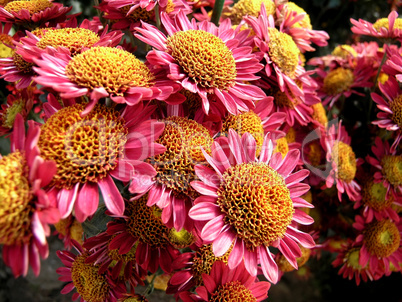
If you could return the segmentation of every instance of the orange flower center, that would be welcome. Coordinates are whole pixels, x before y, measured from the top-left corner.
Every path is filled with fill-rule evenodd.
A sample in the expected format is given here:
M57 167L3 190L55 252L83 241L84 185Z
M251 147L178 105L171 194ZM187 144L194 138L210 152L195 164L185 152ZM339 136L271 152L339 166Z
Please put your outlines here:
M17 150L0 159L0 194L1 198L0 207L0 244L10 245L19 244L25 244L29 242L32 236L31 225L31 218L33 210L32 202L33 196L31 192L28 177L28 168L25 156Z
M154 165L158 173L156 177L157 182L165 185L177 194L184 194L189 196L193 196L197 192L190 186L190 182L196 178L194 168L196 164L205 162L205 158L201 150L202 147L209 154L213 140L207 129L193 120L182 117L174 116L164 119L165 128L157 143L163 144L167 150L162 154L156 156L150 160Z
M31 16L32 15L41 12L48 8L51 8L53 5L53 3L47 0L29 0L25 1L14 1L7 3L4 9L9 12L18 12L23 9L28 10Z
M237 236L243 240L248 250L253 251L256 247L264 245L268 246L274 241L283 237L288 227L292 220L294 211L292 202L289 191L282 176L268 165L264 163L244 163L227 169L223 175L223 180L218 191L218 198L217 202L221 210L225 215L225 223L232 226Z
M221 39L214 35L203 30L188 30L176 32L166 40L168 51L177 62L183 69L190 79L203 88L206 88L210 93L215 88L222 90L226 90L235 85L235 80L237 75L236 64L231 51Z
M399 231L395 223L390 220L384 220L372 222L373 223L368 224L364 231L364 242L366 246L369 253L374 256L383 258L388 257L394 253L398 249L400 245L400 236Z
M328 122L328 120L325 108L324 107L320 101L319 103L312 105L313 112L312 117L312 119L316 121L323 126L326 126Z
M127 16L128 11L130 10L133 5L128 5L120 8L119 7L119 11L125 15L126 15L126 18L135 23L135 22L139 22L141 21L149 23L149 22L153 21L154 17L154 10L149 11L144 8L139 7L137 8Z
M391 118L393 122L399 126L402 130L402 95L398 95L390 104L390 108L393 113Z
M25 74L33 74L34 72L32 68L34 65L34 63L30 63L25 61L20 55L14 52L13 56L12 54L13 62L18 70L21 72Z
M270 0L238 0L233 6L231 10L227 15L231 20L233 25L238 25L242 21L243 17L247 15L251 16L258 17L261 9L261 4L264 3L266 10L267 15L274 15L276 8L274 1Z
M80 114L84 109L86 104L78 104L61 109L51 116L42 127L38 144L42 155L46 159L51 159L55 161L57 165L57 172L53 179L53 184L58 188L70 188L77 183L97 182L105 177L108 173L116 167L118 160L123 158L123 151L127 138L128 131L125 126L125 122L121 117L118 111L108 107L98 104L94 108L88 115L82 118Z
M146 65L129 52L118 48L106 47L94 47L77 55L70 60L66 67L66 74L70 81L74 82L79 86L91 89L102 87L110 94L122 96L130 87L149 87L153 86L154 80L154 76L150 71Z
M87 301L100 302L106 301L109 295L110 287L108 283L105 275L99 273L99 265L94 265L90 263L84 262L89 255L89 253L85 252L82 254L77 256L72 265L71 270L71 275L73 283L83 300Z
M325 93L332 96L348 91L354 81L354 77L353 73L350 69L346 69L341 67L338 67L328 73L324 79L323 88Z
M256 302L257 300L249 289L242 284L238 280L232 281L218 286L217 290L213 293L211 295L209 302L223 302L233 301L252 302Z

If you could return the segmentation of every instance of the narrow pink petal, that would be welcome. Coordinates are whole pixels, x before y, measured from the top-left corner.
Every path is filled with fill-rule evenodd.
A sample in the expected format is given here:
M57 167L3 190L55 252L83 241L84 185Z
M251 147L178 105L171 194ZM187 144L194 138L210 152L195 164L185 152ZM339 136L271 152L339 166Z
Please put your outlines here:
M272 257L271 253L268 248L269 247L261 246L258 248L260 260L262 270L264 275L267 279L270 282L276 284L278 281L278 267L276 263Z
M313 238L312 238L310 234L305 233L289 225L285 235L290 237L291 238L295 241L299 243L304 247L308 248L312 248L316 245Z
M235 234L232 232L228 231L226 232L222 232L214 242L212 247L213 249L213 253L214 253L216 257L220 257L224 255L229 249L231 247L232 243L235 238Z
M208 202L200 202L202 203L195 204L190 210L188 214L190 218L194 219L195 220L200 220L202 221L209 220L213 219L221 214L220 208L217 204Z
M111 171L110 174L113 177L121 181L126 182L130 181L134 174L134 168L132 164L127 161L120 159L119 158L117 165L114 170Z
M125 213L124 212L125 207L123 198L112 179L108 174L105 178L98 182L99 187L100 187L105 204L107 208L111 213L115 215L121 216Z
M224 215L220 215L209 221L203 228L201 233L201 237L204 241L209 242L211 242L215 240L221 233L225 228L224 219Z
M194 169L197 176L206 184L211 187L215 187L217 190L220 184L221 180L221 179L215 172L209 168L203 165L196 165Z
M293 220L298 223L304 225L309 225L313 223L314 223L314 219L303 211L299 210L300 209L295 209L295 212L293 216Z
M241 240L237 240L229 256L228 261L228 265L230 269L234 269L235 268L240 264L243 259L244 253L244 242Z
M218 197L217 192L217 188L209 186L201 181L192 181L190 184L195 190L201 194L209 196Z
M32 216L31 223L32 228L32 232L36 239L43 245L47 244L46 243L46 236L45 231L42 224L40 220L37 212L34 212Z
M246 154L241 142L241 140L238 133L232 129L229 129L229 135L228 133L229 141L229 146L231 151L235 158L237 164L240 164L246 162Z
M249 133L244 133L241 139L244 150L246 154L246 158L247 162L254 162L256 158L256 151L257 147L256 146L256 142L252 135Z
M78 193L77 199L75 205L75 215L78 221L82 223L90 216L94 214L98 207L99 201L99 197L98 184L94 183L86 182L81 188Z
M62 219L66 218L71 214L77 195L79 186L79 182L71 189L61 189L57 195L58 204L58 208Z
M252 276L256 276L257 274L257 253L255 252L248 251L248 249L246 247L244 250L244 263L247 270Z

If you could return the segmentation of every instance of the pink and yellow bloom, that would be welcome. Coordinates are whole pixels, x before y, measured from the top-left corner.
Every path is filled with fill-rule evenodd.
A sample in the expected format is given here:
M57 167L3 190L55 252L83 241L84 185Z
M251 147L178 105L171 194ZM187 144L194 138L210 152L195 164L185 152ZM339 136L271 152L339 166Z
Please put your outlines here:
M261 263L261 268L264 275L268 280L274 283L278 282L278 268L269 247L275 247L279 249L293 267L297 268L296 259L302 255L298 244L310 248L316 244L310 235L298 230L296 224L311 224L314 220L297 207L313 207L300 196L309 190L309 185L300 182L307 177L309 172L303 169L292 173L298 162L299 156L299 150L290 150L283 160L280 152L273 154L273 142L265 137L259 157L256 156L257 147L254 138L247 132L241 137L230 128L227 140L222 138L219 142L214 142L211 152L211 156L204 152L205 157L212 169L201 165L196 166L195 171L200 180L190 183L201 195L194 201L195 205L190 209L189 216L196 221L196 225L200 230L200 236L204 243L212 243L214 254L219 257L224 254L233 246L228 259L229 268L234 269L244 260L247 271L252 275L257 275L257 265Z
M161 66L166 69L168 78L180 84L182 88L201 96L203 111L208 114L210 105L208 95L213 93L232 115L254 107L254 102L266 96L261 89L253 85L244 83L258 79L255 74L261 70L263 66L252 52L251 41L247 36L246 32L239 32L232 29L229 20L222 22L218 28L212 23L205 21L198 23L194 20L190 22L184 12L180 11L172 20L165 13L161 13L161 21L167 32L167 36L151 25L142 22L142 27L135 28L135 37L155 48L147 54L147 60L153 65Z

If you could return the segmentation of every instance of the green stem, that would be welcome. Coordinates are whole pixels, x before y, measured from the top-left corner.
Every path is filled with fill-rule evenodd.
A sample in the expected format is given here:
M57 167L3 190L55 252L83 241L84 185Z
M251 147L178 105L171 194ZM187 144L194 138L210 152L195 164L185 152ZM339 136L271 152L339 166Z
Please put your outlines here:
M155 280L156 276L156 273L155 273L152 278L152 279L149 283L146 289L144 290L143 295L143 296L147 296L152 292L153 288L153 284Z
M211 22L215 24L216 26L220 26L219 25L220 18L224 4L224 0L216 0L215 3L213 10L212 16L211 18Z
M159 5L158 3L155 7L155 11L156 25L159 30L163 29L161 27L161 22L159 10Z

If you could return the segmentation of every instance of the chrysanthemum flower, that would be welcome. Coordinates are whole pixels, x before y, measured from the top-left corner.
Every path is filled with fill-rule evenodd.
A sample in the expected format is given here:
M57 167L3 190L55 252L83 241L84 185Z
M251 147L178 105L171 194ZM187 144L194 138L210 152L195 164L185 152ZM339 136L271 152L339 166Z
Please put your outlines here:
M180 295L180 297L184 302L199 301L262 301L267 298L269 289L271 285L269 282L263 281L259 281L247 271L243 262L242 262L235 268L231 268L221 261L218 261L213 264L210 274L204 274L203 277L204 286L201 286L196 289L196 294L190 294L186 292Z
M190 182L196 178L194 167L196 164L205 162L205 158L201 150L201 146L208 151L213 141L208 129L194 121L183 117L176 116L172 116L162 120L165 124L165 128L157 142L166 147L166 152L149 159L142 165L140 169L136 169L134 177L129 188L130 192L138 194L137 198L149 191L148 204L150 206L155 204L163 210L162 215L162 221L170 227L180 230L184 227L190 231L192 228L192 221L188 216L188 211L192 205L192 200L199 194L190 186Z
M4 7L0 7L0 21L10 23L21 25L30 30L42 26L46 23L50 27L55 26L59 23L64 22L66 18L66 14L72 10L72 7L65 7L60 3L53 2L48 0L34 0L26 1L20 0L22 1L14 1L7 3Z
M64 242L64 248L70 250L73 246L73 239L81 245L83 244L83 238L84 232L82 224L73 216L71 215L66 218L62 219L54 225L55 229L54 235L58 235L58 238Z
M233 247L228 260L229 267L233 269L244 259L246 268L250 274L255 276L257 272L257 264L260 263L264 275L270 281L276 283L278 279L278 268L270 250L271 246L278 248L292 265L297 268L296 258L301 257L301 252L297 242L306 247L311 247L315 244L311 236L298 230L292 223L311 224L314 220L296 207L313 207L299 196L309 190L308 184L300 183L310 173L304 169L292 174L291 173L299 161L299 150L291 150L283 160L279 152L273 155L273 146L271 141L265 137L259 158L256 157L256 142L248 132L241 137L230 128L228 138L226 142L227 146L223 145L224 139L220 140L221 144L213 143L211 156L204 152L205 158L213 169L202 166L196 166L196 174L202 181L194 181L190 184L202 195L196 199L189 213L190 217L199 223L201 230L201 238L206 243L212 243L214 254L219 257L226 253L232 245Z
M177 88L173 82L169 81L157 71L151 69L132 54L118 47L93 47L73 57L62 53L57 53L53 56L48 54L43 54L41 58L34 60L38 66L33 69L40 75L34 78L36 82L46 87L50 87L61 94L59 95L64 98L71 98L83 96L89 96L90 101L83 114L87 114L101 98L110 97L115 103L126 103L131 106L136 104L143 100L160 99L166 99Z
M391 194L386 198L387 188L380 182L375 182L373 176L364 181L362 188L362 199L359 201L357 201L354 207L356 209L360 207L363 207L362 215L369 224L373 219L380 220L387 218L395 221L399 221L399 217L397 213L392 206L393 204L400 205L397 199Z
M335 183L338 193L338 197L339 201L342 201L342 194L346 193L351 200L354 201L360 200L361 197L360 192L361 188L355 179L357 168L362 162L362 159L357 159L351 145L351 139L341 121L337 124L331 125L327 132L327 134L322 136L322 145L326 153L326 160L331 166L329 173L326 177L325 188L331 188Z
M359 35L366 35L377 38L382 39L396 39L400 41L402 40L402 20L398 17L398 13L395 11L391 11L387 18L382 18L377 20L374 24L364 20L360 19L358 21L350 18L350 22L354 25L351 29L352 32Z
M153 143L163 130L163 123L148 119L155 107L144 107L140 104L133 107L127 107L121 113L115 109L98 103L90 113L83 118L81 114L86 104L76 104L62 108L56 101L55 108L47 107L46 122L42 125L38 145L44 158L54 160L57 165L57 172L50 185L49 193L57 202L62 218L66 218L74 210L75 217L81 222L94 213L98 207L100 189L106 206L110 212L116 215L122 215L124 211L124 201L112 178L125 182L130 181L133 175L134 165L147 157L164 151L163 146Z
M27 275L29 266L31 266L35 275L39 275L40 267L40 258L48 258L48 245L46 239L50 234L49 224L56 223L60 218L56 205L51 202L43 188L47 186L56 171L56 164L52 161L44 160L39 154L39 150L36 144L40 131L39 127L30 121L27 136L25 132L24 119L18 114L15 120L13 132L11 138L11 153L0 158L0 193L2 200L0 207L0 242L2 246L3 258L6 265L10 266L15 277Z
M388 141L382 141L380 137L376 137L374 144L371 149L375 156L375 158L369 155L366 156L366 160L372 165L380 170L374 173L374 178L376 182L382 182L387 189L386 198L388 198L391 193L396 199L402 192L402 155L397 155L395 151L391 151Z
M9 82L15 83L16 89L24 89L28 87L33 84L33 78L36 74L33 68L34 64L32 62L28 62L23 59L21 55L17 54L14 46L12 55L9 57L0 59L0 68L1 78Z
M361 246L353 246L351 242L343 244L341 249L338 253L335 260L331 263L335 267L340 267L338 273L340 275L344 278L350 280L355 279L356 285L359 285L362 279L365 283L369 280L374 280L373 273L370 269L368 263L364 266L360 265L360 256Z
M376 93L375 92L371 93L371 97L381 111L377 115L378 120L371 122L374 124L389 131L395 131L394 141L391 147L391 152L396 149L402 137L402 90L399 85L395 78L389 77L387 81L383 84L379 83L379 87L382 93L383 97Z
M175 296L179 296L183 292L188 291L188 292L197 287L204 285L202 276L205 274L209 275L213 265L216 261L221 261L227 264L230 250L220 257L215 256L212 250L212 245L208 244L196 248L195 251L183 253L177 257L173 263L173 267L176 272L172 276L168 283L168 287L166 291L167 294L175 294Z
M239 25L245 16L252 16L257 18L260 15L261 5L263 2L267 17L270 15L275 15L276 9L276 1L270 0L238 0L233 6L229 6L225 7L227 9L222 14L222 18L229 18L234 25Z
M169 240L169 230L161 219L161 209L154 205L150 207L146 205L148 196L145 195L140 198L127 203L125 214L120 218L116 217L114 221L110 222L107 229L107 233L114 236L109 245L109 250L117 249L120 254L125 254L134 248L135 252L136 261L144 270L148 270L152 273L156 272L159 266L164 272L169 273L172 271L172 263L179 253L171 244Z
M143 281L148 272L139 266L136 260L136 244L126 253L121 253L116 249L111 249L109 246L115 235L108 234L107 232L103 232L95 236L86 239L83 247L88 250L91 254L86 260L86 263L92 263L95 265L99 266L99 273L105 273L109 268L111 279L116 280L121 279L129 283L132 288L136 287L139 284L144 285Z
M401 237L402 231L402 225L399 221L398 223L388 219L378 220L374 220L368 224L361 216L356 216L353 227L361 232L355 239L356 244L362 245L359 255L359 265L362 267L369 265L371 271L375 274L389 273L390 263L401 271L402 255Z
M12 36L9 35L10 31L12 28L12 23L6 23L4 24L0 24L0 58L6 58L12 56L13 52L13 48L11 47L13 44L13 40Z
M87 259L92 255L89 251L83 248L76 242L74 242L74 247L79 254L74 254L68 251L57 251L57 254L64 266L55 270L60 275L59 280L65 282L70 282L61 290L61 294L67 294L76 288L76 292L72 296L73 301L80 298L80 301L95 301L114 302L126 292L126 288L124 284L114 282L110 277L107 272L100 273L99 270L100 266L91 263L87 263Z
M165 12L161 14L161 21L167 32L167 37L155 27L142 22L142 28L137 27L135 36L155 48L147 54L147 59L151 64L160 66L166 69L169 78L178 83L185 89L199 94L202 99L203 109L207 115L209 111L209 103L208 94L213 94L221 101L230 113L236 114L254 107L254 102L266 96L261 89L253 85L244 83L259 79L255 74L262 69L263 65L259 63L250 46L251 41L247 36L247 31L238 32L233 30L229 20L222 22L218 28L212 23L205 21L198 23L194 21L190 22L184 12L180 11L172 21Z
M31 110L33 106L33 94L28 90L24 90L23 91L19 91L16 95L12 94L8 94L6 104L1 104L0 117L0 136L10 132L13 128L15 119L18 113L23 117L24 121Z

